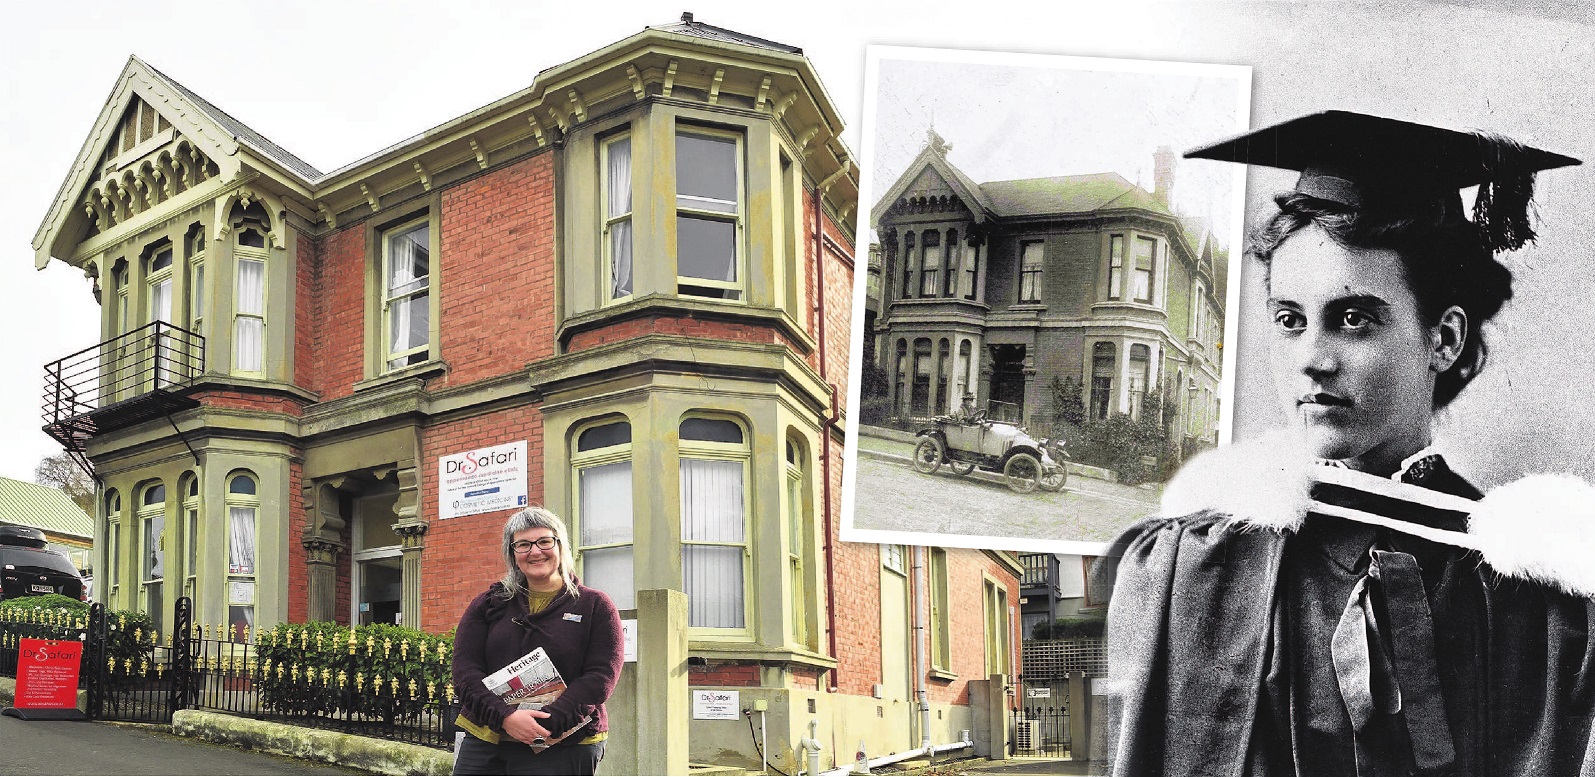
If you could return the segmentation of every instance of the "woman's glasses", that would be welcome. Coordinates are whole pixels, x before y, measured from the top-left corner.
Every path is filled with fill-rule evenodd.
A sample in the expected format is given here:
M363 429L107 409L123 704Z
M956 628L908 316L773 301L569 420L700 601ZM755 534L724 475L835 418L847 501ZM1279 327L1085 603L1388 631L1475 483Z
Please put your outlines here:
M540 538L534 541L523 540L517 541L511 544L511 548L518 554L528 554L535 547L540 550L547 552L555 548L558 543L557 538L550 536Z

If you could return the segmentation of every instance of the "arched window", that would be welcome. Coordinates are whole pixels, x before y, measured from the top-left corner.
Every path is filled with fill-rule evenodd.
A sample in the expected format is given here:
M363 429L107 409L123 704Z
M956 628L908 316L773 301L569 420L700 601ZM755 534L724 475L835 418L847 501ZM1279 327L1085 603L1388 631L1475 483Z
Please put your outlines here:
M255 622L257 538L257 526L259 506L258 481L252 472L240 471L228 475L226 500L229 533L228 552L228 619L233 638L242 641Z
M908 393L909 369L906 339L898 339L897 344L894 373L893 412L894 416L903 416L908 406Z
M938 341L936 384L936 397L934 405L936 412L944 413L951 412L959 403L959 399L950 396L948 390L951 374L951 356L950 343L945 337Z
M746 594L750 556L749 542L747 472L751 455L744 428L737 422L723 417L687 416L679 426L679 446L683 588L688 597L690 627L742 631L747 627L749 598Z
M792 641L810 650L817 650L817 624L813 622L812 614L816 613L816 586L809 585L808 577L814 563L814 548L815 538L814 513L810 491L809 467L804 440L794 434L786 440L786 487L783 513L788 529L788 552L791 607Z
M1116 349L1112 342L1096 342L1093 347L1091 389L1091 418L1098 420L1106 419L1113 410L1113 381L1116 370Z
M257 374L264 372L267 325L267 254L265 234L269 231L262 220L246 216L236 227L235 255L236 263L233 332L233 368L236 373ZM257 202L250 210L259 207Z
M606 419L578 427L571 459L575 492L573 516L583 583L608 594L619 610L636 608L633 547L634 527L631 426L627 420Z
M181 509L182 517L184 593L192 598L197 596L197 579L200 518L201 513L199 479L196 473L191 472L184 475L179 489L183 497Z
M1150 383L1150 350L1146 344L1132 344L1129 351L1129 398L1131 415L1139 420L1144 398Z
M972 344L970 340L964 339L960 341L955 374L955 383L952 396L949 400L955 404L961 403L964 394L973 392L974 388L970 380L970 365L972 357Z
M137 510L138 536L139 609L149 614L158 631L163 621L162 616L164 612L163 585L165 566L164 538L166 522L166 488L159 480L144 485L140 491L139 506Z
M923 418L930 415L930 400L932 357L932 346L929 338L917 338L914 345L914 370L911 391L911 412L913 416Z
M118 590L121 570L120 557L122 522L121 524L122 502L119 492L114 489L108 489L104 495L107 545L104 575L108 593L114 596ZM100 601L106 601L110 598L102 596Z

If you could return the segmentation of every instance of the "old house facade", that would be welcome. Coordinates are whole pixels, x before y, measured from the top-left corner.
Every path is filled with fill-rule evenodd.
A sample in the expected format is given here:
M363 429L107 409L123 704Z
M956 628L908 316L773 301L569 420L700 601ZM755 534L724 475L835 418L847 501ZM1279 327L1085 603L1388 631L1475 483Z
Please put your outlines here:
M881 244L882 282L874 335L878 362L890 378L893 416L919 419L954 409L968 391L996 417L1027 421L1051 416L1054 377L1079 379L1087 419L1102 419L1114 413L1138 415L1143 394L1160 386L1178 414L1175 426L1188 438L1212 441L1217 427L1227 253L1200 222L1171 212L1167 196L1174 183L1175 152L1165 147L1155 153L1156 187L1150 193L1114 173L976 183L948 160L949 145L932 131L923 150L873 207L871 221Z
M193 597L197 621L257 629L285 621L392 622L442 633L500 570L498 529L517 504L543 504L568 520L582 579L635 613L662 590L684 594L685 667L666 668L695 688L726 688L768 704L771 746L787 766L812 721L843 764L862 735L878 753L956 738L972 726L968 684L1013 671L1018 564L1010 554L841 544L838 533L857 182L838 113L800 49L690 20L690 15L541 72L526 89L333 172L320 172L144 62L131 58L34 240L38 266L60 261L86 273L101 304L102 342L47 367L45 429L96 474L97 599L161 616L178 596ZM758 763L745 721L692 720L689 741L696 760ZM459 467L504 467L496 496L454 488ZM913 636L924 623L941 623L942 663L918 661ZM685 727L690 710L670 706Z

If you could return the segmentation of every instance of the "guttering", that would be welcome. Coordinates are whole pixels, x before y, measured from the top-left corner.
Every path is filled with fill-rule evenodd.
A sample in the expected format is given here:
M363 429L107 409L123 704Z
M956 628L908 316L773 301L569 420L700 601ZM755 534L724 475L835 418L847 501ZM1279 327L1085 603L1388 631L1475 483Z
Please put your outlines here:
M829 657L837 658L837 646L834 565L833 522L831 474L831 431L840 419L837 387L828 381L827 366L828 343L826 333L824 266L824 238L822 216L822 188L816 187L813 194L813 218L816 298L814 308L818 321L818 345L820 377L830 389L830 412L822 421L821 427L824 533L823 547L826 566L827 629ZM831 669L829 691L834 693L838 689L836 669Z

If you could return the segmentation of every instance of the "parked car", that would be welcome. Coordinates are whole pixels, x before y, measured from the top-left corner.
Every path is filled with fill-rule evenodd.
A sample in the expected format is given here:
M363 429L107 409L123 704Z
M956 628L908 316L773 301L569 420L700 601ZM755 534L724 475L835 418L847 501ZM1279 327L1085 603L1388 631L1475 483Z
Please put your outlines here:
M73 563L62 553L48 549L43 533L30 527L0 526L0 600L55 593L82 600L85 595L83 580Z
M1036 439L1018 425L988 420L970 420L956 416L938 416L933 419L934 425L916 433L921 438L915 449L913 463L915 469L923 473L933 473L946 463L957 474L966 475L979 468L1002 474L1007 485L1014 491L1028 493L1038 488L1049 491L1059 491L1064 487L1067 476L1063 439Z

